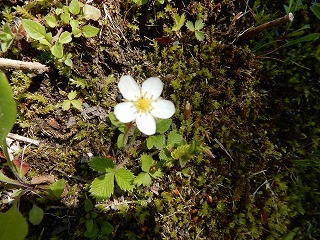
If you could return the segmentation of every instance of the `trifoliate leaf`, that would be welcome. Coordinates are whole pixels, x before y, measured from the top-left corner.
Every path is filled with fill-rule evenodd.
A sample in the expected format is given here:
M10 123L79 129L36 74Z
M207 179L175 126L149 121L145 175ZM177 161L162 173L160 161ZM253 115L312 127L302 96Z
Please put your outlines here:
M0 239L10 239L21 240L25 239L26 236L28 232L28 225L26 220L18 209L15 203L8 211L4 213L0 213Z
M32 38L36 40L44 39L46 35L46 31L44 26L43 26L39 23L31 20L25 19L24 18L21 22L24 29L28 35Z
M79 99L75 99L71 101L72 106L77 109L80 110L82 109L82 101Z
M113 194L114 190L114 179L115 173L113 172L109 173L108 173L94 179L94 180L92 183L89 191L93 197L94 197L99 201L110 198L111 194Z
M141 167L144 172L149 172L149 170L153 163L153 160L151 156L146 154L143 154L140 156L141 160Z
M187 21L186 23L186 27L191 31L195 31L195 28L192 22L191 21Z
M91 168L96 171L106 172L110 172L109 173L114 171L114 167L115 167L112 160L107 158L101 157L93 157L88 163Z
M38 225L40 224L42 220L44 215L44 211L39 207L35 204L33 204L33 206L29 213L29 219L30 223L32 223L34 225Z
M170 119L157 119L156 124L156 132L161 134L166 132L170 127L172 123L172 119L168 118Z
M79 14L80 10L80 5L78 0L72 0L69 5L69 9L70 13L73 13L71 14L75 15Z
M177 31L181 29L181 28L184 24L186 17L184 13L180 16L178 14L174 14L174 18L175 24L172 28L172 31Z
M194 27L195 25L195 30L197 31L201 30L204 26L204 24L202 20L200 19L199 19L195 22Z
M125 191L132 190L134 186L133 183L134 175L128 170L124 168L119 168L121 169L116 170L115 175L115 179L117 183L122 190L127 190Z
M180 145L182 143L183 139L182 135L179 134L175 131L171 131L168 135L167 146L170 147L174 147L176 145Z
M87 38L93 37L97 35L99 31L99 30L100 29L90 25L86 25L82 27L82 31L83 35Z
M157 149L161 150L161 149L165 148L166 144L165 137L164 135L156 135L154 140L154 145Z
M60 36L58 41L62 44L64 44L68 43L72 41L72 37L70 32L66 31L64 31Z
M204 40L204 33L200 31L195 31L195 38L196 36L197 40L202 41Z
M149 174L150 173L142 172L140 173L139 173L137 177L134 180L134 184L138 186L142 185L145 186L150 186L152 182L152 180Z

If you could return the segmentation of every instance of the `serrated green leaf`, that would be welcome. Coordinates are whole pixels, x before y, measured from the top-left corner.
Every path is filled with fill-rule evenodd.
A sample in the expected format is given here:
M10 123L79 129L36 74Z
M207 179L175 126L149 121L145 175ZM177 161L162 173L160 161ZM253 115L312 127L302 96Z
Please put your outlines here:
M71 14L76 15L80 13L80 5L78 0L72 0L69 5L69 9L70 13L73 13Z
M140 157L141 161L141 169L145 172L149 172L149 170L153 163L153 160L151 156L146 154L142 154Z
M0 145L4 148L2 144L8 134L11 130L15 122L16 118L17 111L16 110L16 106L11 88L9 83L4 73L0 71L0 94L1 98L0 105Z
M99 31L99 30L100 29L90 25L86 25L82 27L82 31L83 35L87 38L93 37L97 35Z
M200 19L199 19L195 22L194 26L196 31L197 31L201 30L204 26L204 24L202 20Z
M103 172L113 172L115 167L113 161L110 159L102 157L93 157L88 163L88 164L93 170Z
M62 44L64 44L68 43L72 41L72 37L70 32L66 31L64 31L60 36L58 41Z
M177 160L178 159L179 159L183 156L188 154L189 153L190 145L188 144L186 145L178 146L175 150L171 152L171 154L172 158Z
M28 230L28 225L26 220L18 209L15 203L8 211L4 213L0 213L0 239L6 239L23 240L27 236Z
M91 211L93 208L93 204L91 200L87 198L84 203L84 208L87 213Z
M72 100L76 98L77 94L77 92L76 91L73 91L69 92L67 97L68 97L69 100Z
M44 26L43 26L39 23L31 20L25 19L24 18L21 22L24 29L28 35L32 38L36 40L44 39L46 35L46 31Z
M155 136L154 142L154 146L159 150L163 149L163 147L164 149L166 145L165 136L163 135L155 135L154 138Z
M186 23L186 27L191 31L195 31L195 29L194 25L191 21L187 21Z
M66 111L69 110L71 105L71 101L69 100L64 100L64 102L62 104L62 109Z
M152 178L158 178L162 176L163 174L162 170L157 165L156 170L157 171L152 172L150 171L149 173Z
M156 132L161 134L166 132L170 127L172 123L172 119L168 118L170 119L157 119L156 122Z
M195 31L195 36L197 40L202 41L204 40L204 33L200 31Z
M180 16L178 14L174 14L174 18L175 24L172 28L172 31L177 31L181 29L181 28L184 24L186 17L184 13Z
M163 150L160 150L159 154L159 158L164 161L168 161L172 159L172 158L170 154L166 149L161 149Z
M33 204L33 206L29 213L29 219L30 223L32 223L34 225L38 225L42 222L44 215L44 211L39 207L35 204Z
M56 42L54 46L51 48L51 52L54 56L58 58L62 58L63 56L63 48L61 43L57 42Z
M180 145L182 143L183 139L182 135L179 134L175 131L171 131L168 135L167 146L169 147L173 147L177 145Z
M79 110L83 109L82 108L82 101L78 99L74 99L70 101L72 102L71 103L73 107Z
M65 180L63 179L61 179L52 184L48 187L47 191L49 195L49 198L56 199L60 198L60 197L64 190L65 184Z
M128 191L133 189L134 187L133 182L134 176L132 172L124 168L120 168L115 171L115 179L117 183L122 190Z
M110 198L114 191L114 178L115 174L114 172L110 172L94 179L94 180L92 183L89 191L93 197L94 197L99 201Z
M152 180L149 174L150 173L142 172L140 173L139 173L137 177L134 180L134 184L138 186L142 185L145 186L150 186L152 182Z
M46 23L49 27L53 28L57 26L57 21L55 17L53 16L49 16L51 15L47 16L46 19L45 17Z

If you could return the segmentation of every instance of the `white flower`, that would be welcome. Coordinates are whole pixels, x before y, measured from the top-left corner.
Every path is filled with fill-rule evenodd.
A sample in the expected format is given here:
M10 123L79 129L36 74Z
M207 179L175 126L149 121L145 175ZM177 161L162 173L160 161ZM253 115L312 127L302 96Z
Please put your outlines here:
M136 82L130 75L125 75L120 78L118 85L119 89L125 100L124 102L119 104L115 106L114 113L116 117L120 122L127 123L131 122L135 120L138 128L141 132L147 135L153 135L156 131L156 127L155 118L165 119L169 118L174 114L175 110L174 104L170 101L160 98L163 88L163 84L159 78L155 77L151 77L144 81L141 87Z

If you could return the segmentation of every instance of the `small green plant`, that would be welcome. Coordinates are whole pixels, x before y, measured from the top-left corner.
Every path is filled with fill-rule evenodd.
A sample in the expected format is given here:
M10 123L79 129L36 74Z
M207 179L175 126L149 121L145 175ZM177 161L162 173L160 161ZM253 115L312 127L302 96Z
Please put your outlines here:
M134 186L133 182L134 178L133 173L129 170L125 168L120 165L119 166L115 166L112 160L107 158L99 157L94 157L88 164L93 170L104 173L93 181L91 185L90 192L97 200L109 199L114 192L115 188L114 181L121 189L125 191L129 191L133 190Z
M84 224L86 229L83 236L87 238L93 239L101 235L103 236L110 235L114 230L113 226L107 221L104 220L100 218L98 212L94 211L94 206L91 200L87 198L84 203L84 208L86 215L80 219L80 224Z
M179 31L183 26L185 22L186 18L185 14L183 12L183 15L182 13L180 17L179 14L174 14L173 18L174 16L174 19L175 23L173 27L172 26L172 31Z
M190 21L188 21L186 22L186 26L190 31L194 32L195 36L197 40L202 41L204 40L204 32L201 31L202 28L203 30L204 25L203 21L200 19L198 19L194 24Z
M153 160L152 156L146 154L142 154L140 157L141 165L142 172L138 174L136 178L134 179L134 183L138 186L142 185L145 186L150 186L152 182L152 178L157 178L163 175L160 164Z
M82 36L89 38L96 36L100 29L90 25L83 25L84 21L92 19L93 20L97 20L101 14L99 10L94 7L87 4L83 5L77 0L72 0L68 6L64 6L55 10L55 15L49 15L45 18L47 27L54 29L61 28L55 36L53 36L50 30L36 21L27 19L22 19L22 25L28 35L32 38L39 41L39 49L49 49L52 54L59 62L63 62L66 66L72 67L72 61L71 59L72 55L65 53L63 45L70 43L73 37L77 38ZM63 31L63 26L71 26L72 31Z
M75 91L70 91L72 92L68 93L68 99L63 101L62 105L62 109L67 111L68 110L69 110L71 106L72 106L77 109L80 110L82 109L82 101L79 99L75 99L77 95L77 92Z

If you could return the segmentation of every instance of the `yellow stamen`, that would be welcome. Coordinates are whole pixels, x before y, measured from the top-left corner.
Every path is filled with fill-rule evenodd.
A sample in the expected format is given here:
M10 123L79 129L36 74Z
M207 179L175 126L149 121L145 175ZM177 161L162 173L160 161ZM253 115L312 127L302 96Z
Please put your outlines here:
M151 104L151 100L143 98L139 98L135 103L135 107L137 108L138 112L148 112L152 110L151 107L152 107Z

